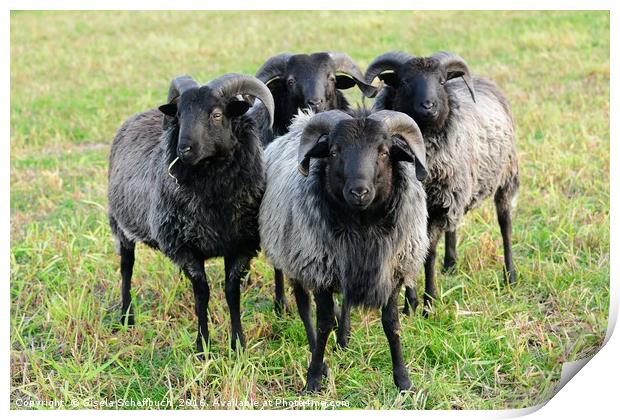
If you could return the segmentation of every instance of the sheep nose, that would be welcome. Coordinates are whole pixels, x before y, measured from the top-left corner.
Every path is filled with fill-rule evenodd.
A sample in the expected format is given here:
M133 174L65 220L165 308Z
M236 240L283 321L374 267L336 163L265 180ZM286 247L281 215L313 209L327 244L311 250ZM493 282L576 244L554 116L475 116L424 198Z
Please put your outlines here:
M187 146L183 147L179 147L178 150L178 154L181 155L185 155L191 151L191 146Z
M307 105L310 107L317 107L322 104L323 100L324 99L314 98L312 99L308 99L307 101Z
M367 188L363 187L356 187L349 190L350 194L356 199L361 201L362 200L368 195L369 191Z
M435 103L429 100L425 100L421 105L424 109L428 110L432 109L435 105Z

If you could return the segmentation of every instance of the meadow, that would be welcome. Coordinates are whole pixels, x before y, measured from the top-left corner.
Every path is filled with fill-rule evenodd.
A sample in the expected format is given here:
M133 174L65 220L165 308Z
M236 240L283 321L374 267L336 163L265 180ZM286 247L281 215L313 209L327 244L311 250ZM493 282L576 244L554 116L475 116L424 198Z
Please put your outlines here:
M338 401L352 408L494 409L527 407L549 399L559 378L562 363L592 355L600 346L606 331L609 300L609 144L610 14L606 12L12 12L11 17L11 177L11 240L10 319L11 409L26 401L62 401L65 407L93 408L97 401L169 401L172 408L216 408L227 401L273 402ZM513 249L520 280L513 288L503 285L501 240L492 202L469 214L459 232L458 267L454 274L438 273L439 297L431 317L401 317L403 348L414 390L400 395L392 381L389 351L377 311L354 310L349 350L338 349L332 334L325 358L331 369L321 394L300 397L309 357L304 331L293 304L291 313L279 319L273 312L273 269L262 255L252 263L251 281L242 288L242 319L249 345L243 353L229 350L229 319L223 291L223 262L219 259L206 262L211 288L211 355L203 361L193 357L196 326L190 283L166 257L140 244L137 249L133 286L137 325L118 329L120 310L120 274L107 219L107 159L114 132L129 115L163 104L171 78L187 73L204 83L228 71L252 74L269 56L282 52L328 51L346 51L364 69L376 55L395 49L425 56L442 49L463 55L473 72L493 78L511 101L517 129L521 179L520 195L514 219ZM357 91L346 92L353 102L361 101Z

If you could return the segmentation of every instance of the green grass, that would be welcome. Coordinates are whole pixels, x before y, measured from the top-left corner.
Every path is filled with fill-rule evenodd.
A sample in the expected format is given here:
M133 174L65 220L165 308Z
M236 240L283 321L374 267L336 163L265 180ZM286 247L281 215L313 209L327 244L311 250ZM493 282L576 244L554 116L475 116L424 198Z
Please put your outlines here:
M354 408L483 409L531 406L548 398L559 377L562 362L592 355L600 346L606 330L609 294L609 12L238 12L216 13L67 12L23 13L11 15L11 406L24 399L75 402L77 407L91 407L89 400L170 400L175 408L185 407L187 399L210 404L217 400L295 401L303 384L309 355L301 322L294 312L281 320L272 311L272 269L262 256L253 262L251 284L243 286L242 318L248 341L247 351L236 354L229 350L229 319L222 288L223 261L206 262L211 285L212 349L207 362L193 358L196 325L190 284L164 256L139 245L134 280L137 326L113 331L120 312L120 277L106 215L107 154L116 128L130 115L163 103L170 79L186 72L205 82L225 72L253 73L267 57L283 51L346 50L363 68L377 55L393 49L423 55L445 48L465 56L474 72L492 77L511 99L517 127L522 186L514 224L514 253L521 280L512 289L503 286L501 240L491 202L467 216L459 233L459 270L453 275L438 274L441 297L431 318L403 318L402 344L414 390L400 396L392 382L389 351L377 312L354 311L349 350L337 350L332 335L325 358L332 369L321 394L303 400L344 400Z

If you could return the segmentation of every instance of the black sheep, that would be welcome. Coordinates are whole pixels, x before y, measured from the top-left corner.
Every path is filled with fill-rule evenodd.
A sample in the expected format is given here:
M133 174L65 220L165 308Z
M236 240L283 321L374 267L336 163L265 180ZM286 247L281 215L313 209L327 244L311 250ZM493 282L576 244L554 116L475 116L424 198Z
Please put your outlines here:
M258 212L265 186L265 179L262 149L254 120L245 115L250 103L238 98L245 95L258 98L265 104L269 115L273 116L273 98L264 84L251 76L227 74L201 87L188 76L176 78L170 88L167 104L132 117L121 126L112 145L109 169L109 219L112 232L116 239L121 260L122 292L122 323L134 324L130 292L135 243L142 242L161 251L179 266L192 283L199 329L196 345L199 353L203 353L203 340L208 343L208 312L209 288L204 269L205 259L223 256L225 264L225 294L231 314L231 346L235 348L237 339L243 347L245 343L240 321L240 280L259 247Z

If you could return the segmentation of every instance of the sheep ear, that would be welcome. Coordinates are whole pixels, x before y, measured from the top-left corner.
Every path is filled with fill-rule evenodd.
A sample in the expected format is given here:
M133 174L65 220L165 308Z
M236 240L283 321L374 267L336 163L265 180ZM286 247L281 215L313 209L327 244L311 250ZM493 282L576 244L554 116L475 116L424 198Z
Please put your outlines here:
M323 158L328 156L329 152L329 144L327 135L322 135L314 144L300 145L299 154L303 156L299 163L298 168L299 172L304 176L308 176L309 172L310 158Z
M416 179L419 181L423 181L428 174L425 159L425 152L424 148L417 148L415 145L413 151L406 141L398 137L394 137L394 143L390 150L390 154L392 161L396 161L415 162Z
M422 140L409 141L407 142L403 140L403 143L405 143L406 147L410 152L410 156L413 155L415 159L409 162L415 162L415 167L416 177L418 181L423 181L427 177L428 173L426 165L426 155L425 146Z
M393 136L393 144L390 149L390 156L392 161L399 162L397 161L413 162L415 161L415 157L407 144L401 137Z
M354 79L348 75L344 74L339 74L337 75L336 76L336 88L342 90L348 89L353 87L357 84L356 83L355 79Z
M177 107L176 103L170 103L162 105L157 109L164 114L163 125L162 124L164 131L170 127L175 123L177 111Z
M270 90L273 89L280 87L284 85L284 80L281 76L276 76L266 82L265 84Z
M162 105L158 108L165 116L175 117L177 112L177 107L176 103L170 103Z
M250 107L250 105L248 102L241 100L234 100L229 102L226 108L225 113L227 117L231 118L240 116L246 113Z
M384 72L386 73L382 73L377 77L381 80L387 85L393 87L397 87L398 83L399 83L397 74L394 72Z

